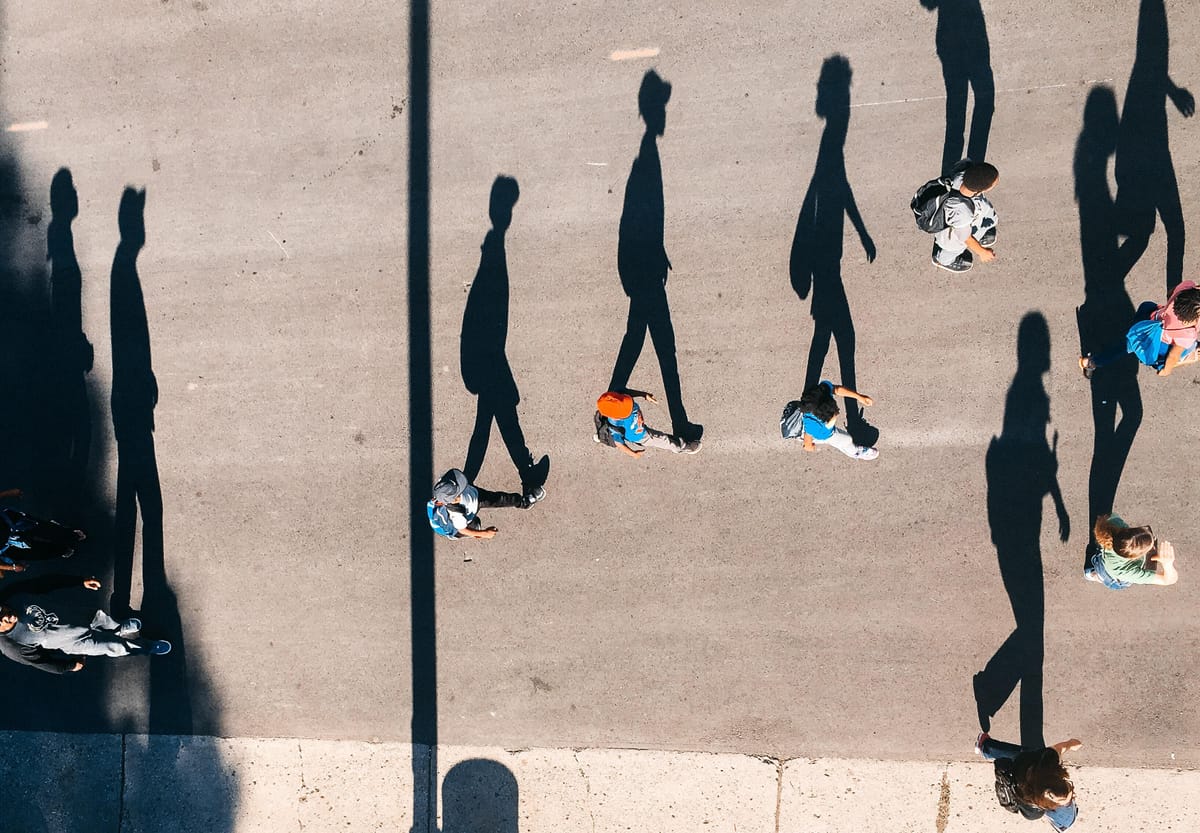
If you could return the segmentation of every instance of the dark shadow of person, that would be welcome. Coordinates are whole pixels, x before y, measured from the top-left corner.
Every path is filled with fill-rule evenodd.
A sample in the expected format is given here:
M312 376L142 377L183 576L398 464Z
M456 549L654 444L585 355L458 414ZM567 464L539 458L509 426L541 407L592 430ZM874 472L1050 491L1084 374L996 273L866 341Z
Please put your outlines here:
M638 95L638 104L646 129L627 181L618 239L618 270L623 289L630 302L626 330L617 355L608 390L627 392L630 377L641 353L648 330L657 354L674 434L689 440L699 440L703 433L703 426L689 421L682 397L676 349L676 341L665 287L671 265L665 249L664 235L665 213L662 172L656 140L665 133L666 107L671 95L671 85L650 69L643 78Z
M173 644L171 653L150 663L149 731L153 733L189 734L192 730L185 647L177 601L166 576L163 529L163 505L154 444L154 411L159 396L151 360L151 346L144 300L136 259L145 242L144 208L145 192L126 187L120 201L118 219L121 238L114 257L110 289L112 372L111 410L117 446L117 474L113 532L114 578L111 604L115 617L131 616L130 596L139 516L142 524L141 555L143 599L139 617L156 638L165 638Z
M1032 312L1025 315L1018 328L1018 367L1006 398L1002 432L991 441L986 458L988 520L1002 578L1014 614L1015 629L972 682L982 730L989 731L991 717L997 713L1020 682L1021 746L1040 748L1045 746L1042 736L1042 685L1044 642L1044 588L1040 541L1044 497L1051 495L1057 513L1061 540L1069 540L1070 523L1057 478L1057 432L1052 447L1045 437L1050 417L1049 399L1042 381L1050 366L1050 333L1042 313Z
M946 174L963 156L964 136L969 88L975 97L966 156L975 161L985 161L991 124L994 112L995 90L985 18L979 0L919 0L926 9L938 11L935 40L937 54L941 62L946 95L946 127L941 171Z
M549 470L549 458L545 455L535 464L521 428L517 411L520 397L506 353L509 309L509 279L504 237L511 223L513 208L519 197L518 182L511 177L498 176L492 185L489 203L489 214L492 224L484 239L480 264L469 292L463 319L460 343L460 363L463 380L467 390L477 395L477 415L463 470L472 483L481 469L490 439L492 421L496 423L526 493L544 484Z
M834 55L824 60L817 86L816 113L826 121L812 178L800 210L790 256L790 271L792 287L802 301L812 292L811 313L815 326L808 359L804 389L819 383L831 340L836 341L841 376L840 385L857 390L855 362L855 332L841 271L844 219L848 217L858 234L869 263L874 261L876 249L859 213L845 169L844 148L850 115L850 89L852 74L849 62L844 56ZM848 429L857 445L872 447L878 442L878 430L867 423L856 400L845 398L845 411Z
M1166 106L1168 98L1185 117L1191 117L1195 110L1194 98L1189 91L1174 84L1168 72L1169 37L1163 0L1142 0L1138 16L1136 55L1125 96L1116 151L1115 172L1117 187L1116 205L1120 229L1134 244L1135 262L1146 249L1155 227L1155 215L1161 217L1167 240L1166 290L1168 294L1183 280L1185 228L1177 180L1170 152Z
M457 764L448 771L442 783L443 821L442 833L519 833L519 806L518 785L515 777L509 769L496 761L485 759L468 759Z
M1074 163L1075 194L1079 209L1080 235L1085 301L1077 310L1081 354L1098 353L1122 341L1135 315L1135 307L1125 287L1125 280L1144 247L1132 238L1119 245L1119 227L1108 178L1108 161L1116 150L1119 127L1115 94L1111 88L1099 86L1092 88L1085 105L1082 130L1076 148ZM1121 475L1143 417L1136 358L1130 354L1095 372L1091 382L1094 440L1088 488L1089 521L1112 510ZM1084 558L1085 567L1095 547L1090 535Z
M54 472L51 502L66 514L61 518L71 525L83 525L88 502L87 485L92 426L87 377L93 366L93 349L84 332L82 320L82 274L76 257L71 224L78 214L78 198L70 171L63 167L53 177L50 188L51 219L47 231L47 260L50 265L52 356L52 388L53 406L47 409L48 435L56 440L47 450L42 463Z

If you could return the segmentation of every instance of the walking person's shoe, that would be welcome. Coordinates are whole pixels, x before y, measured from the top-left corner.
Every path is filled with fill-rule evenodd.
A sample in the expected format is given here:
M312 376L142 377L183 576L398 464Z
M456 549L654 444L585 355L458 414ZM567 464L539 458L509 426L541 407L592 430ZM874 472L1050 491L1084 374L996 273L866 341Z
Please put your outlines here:
M522 509L528 509L538 502L544 500L546 496L545 488L540 486L535 488L525 495L523 499Z
M697 454L701 449L702 444L700 440L694 440L685 442L680 451L684 454Z
M982 748L984 743L990 738L987 732L980 732L977 737L974 748L975 754L982 756L983 754Z
M1103 580L1094 569L1089 568L1083 571L1083 576L1085 580L1103 584Z
M131 617L121 624L117 631L117 635L123 638L134 638L139 634L143 626L140 619Z
M150 655L161 656L170 653L172 646L170 642L165 640L155 640L147 646L147 651Z
M1078 361L1081 370L1085 379L1091 379L1096 369L1095 363L1091 353L1080 357Z
M987 248L992 248L995 244L997 233L997 227L994 226L988 229L978 240L981 245Z
M878 448L859 446L856 450L854 456L856 459L865 460L875 460L879 455Z
M931 258L931 262L937 267L944 270L956 273L962 273L970 270L973 265L973 257L970 252L965 250L952 261L948 264L940 261L938 256L941 251L940 247L934 243L934 249Z

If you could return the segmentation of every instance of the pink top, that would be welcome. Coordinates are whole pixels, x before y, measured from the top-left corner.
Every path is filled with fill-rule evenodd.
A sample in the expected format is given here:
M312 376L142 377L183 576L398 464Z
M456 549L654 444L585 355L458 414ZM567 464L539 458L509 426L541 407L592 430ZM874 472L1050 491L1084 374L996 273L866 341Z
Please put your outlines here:
M1194 322L1189 325L1182 323L1176 315L1172 307L1176 295L1183 290L1196 288L1196 284L1191 281L1185 281L1178 286L1167 301L1165 305L1153 314L1152 318L1161 321L1163 326L1162 342L1178 345L1186 349L1197 343L1199 322Z

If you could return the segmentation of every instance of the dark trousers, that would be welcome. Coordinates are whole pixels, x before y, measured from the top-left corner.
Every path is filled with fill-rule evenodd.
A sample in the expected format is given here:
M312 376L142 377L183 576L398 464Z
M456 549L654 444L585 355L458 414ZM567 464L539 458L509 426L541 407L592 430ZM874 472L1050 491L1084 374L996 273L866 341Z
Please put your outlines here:
M478 492L480 508L524 508L524 496L516 493L498 492L492 492L476 486Z

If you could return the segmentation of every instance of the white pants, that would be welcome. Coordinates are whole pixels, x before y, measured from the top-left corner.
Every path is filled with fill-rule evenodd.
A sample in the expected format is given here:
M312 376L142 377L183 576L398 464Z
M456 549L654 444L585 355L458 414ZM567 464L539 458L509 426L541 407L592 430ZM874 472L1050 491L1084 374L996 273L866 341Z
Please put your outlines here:
M841 428L834 428L834 433L827 439L822 440L814 438L814 443L824 445L828 445L835 448L848 456L855 458L859 457L859 447L853 441L850 434Z
M975 206L970 235L979 240L989 231L996 228L998 219L994 206L986 196L978 195L973 198ZM943 264L950 264L967 248L965 239L960 241L955 238L954 229L948 228L935 234L935 240L940 250L936 258Z

